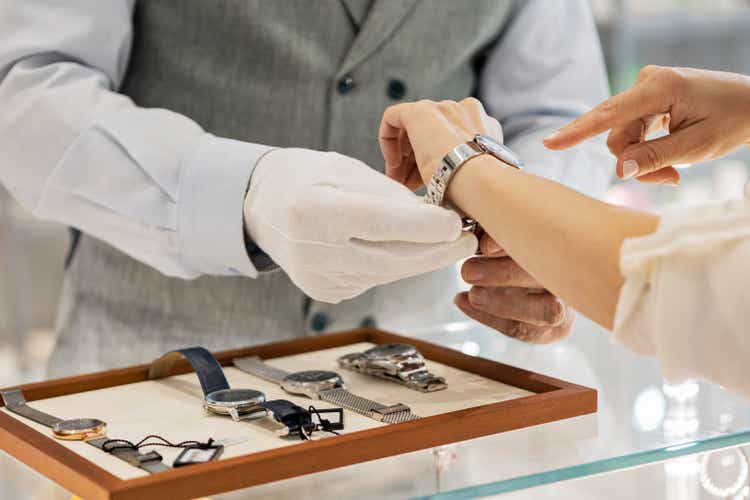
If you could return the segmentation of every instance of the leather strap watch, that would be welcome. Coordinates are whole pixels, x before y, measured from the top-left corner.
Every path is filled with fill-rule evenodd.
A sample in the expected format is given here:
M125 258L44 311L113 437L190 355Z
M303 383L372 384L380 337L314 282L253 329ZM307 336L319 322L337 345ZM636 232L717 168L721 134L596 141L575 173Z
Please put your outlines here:
M103 449L103 444L110 440L106 435L106 425L102 420L88 418L64 420L28 406L21 390L17 389L0 391L5 405L8 410L52 429L53 434L56 438L66 440L81 440L97 448ZM161 455L154 451L143 453L133 449L122 449L107 451L117 458L150 473L160 472L170 468L163 463Z
M476 134L473 140L457 146L444 157L428 183L424 199L426 203L442 206L444 202L444 198L453 175L467 162L474 157L485 154L489 154L499 160L505 166L511 167L520 170L525 166L518 156L506 146L491 137L481 134ZM464 229L473 231L477 226L476 222L468 218L464 218Z
M201 347L192 347L168 352L151 364L148 376L150 380L162 378L168 376L173 366L179 359L184 358L191 364L200 382L204 396L204 409L209 412L222 415L229 415L236 421L247 418L263 417L267 414L261 404L265 401L265 395L260 391L252 389L234 389L230 387L220 364L209 351Z
M264 362L259 357L247 357L233 359L234 365L241 370L277 384L288 393L298 395L304 395L313 399L320 399L337 405L381 422L392 423L400 423L421 418L412 413L408 406L400 403L392 405L387 405L353 394L347 390L340 376L333 371L312 370L290 373L271 366Z

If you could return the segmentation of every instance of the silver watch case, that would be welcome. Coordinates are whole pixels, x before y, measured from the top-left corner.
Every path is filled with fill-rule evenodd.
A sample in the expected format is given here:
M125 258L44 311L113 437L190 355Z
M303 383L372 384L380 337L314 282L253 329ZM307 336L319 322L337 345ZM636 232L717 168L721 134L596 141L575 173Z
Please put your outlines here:
M427 370L424 358L413 345L392 343L379 345L363 352L362 354L370 369L379 369L390 375L405 378L414 373Z
M281 383L281 388L288 393L295 394L304 395L312 399L320 399L320 393L326 391L334 389L346 389L345 385L340 375L335 372L322 370L307 370L293 373L285 377Z
M444 378L433 375L428 370L424 358L414 346L394 343L378 345L362 353L353 353L338 357L339 366L372 376L400 383L414 389L424 392L430 392L445 389L447 385Z
M518 155L503 144L492 138L483 134L476 134L474 138L474 142L479 145L482 150L490 154L504 163L516 169L523 169L525 165Z
M252 389L236 389L230 388L216 391L208 394L204 400L204 410L209 413L221 415L230 415L234 421L255 418L260 418L266 416L267 412L260 404L266 402L265 393Z
M475 157L486 153L498 159L506 166L521 170L525 167L519 156L501 143L491 137L481 134L476 134L472 140L458 145L445 155L427 185L424 199L426 203L442 206L444 202L444 198L451 180L456 171L460 168L469 160Z

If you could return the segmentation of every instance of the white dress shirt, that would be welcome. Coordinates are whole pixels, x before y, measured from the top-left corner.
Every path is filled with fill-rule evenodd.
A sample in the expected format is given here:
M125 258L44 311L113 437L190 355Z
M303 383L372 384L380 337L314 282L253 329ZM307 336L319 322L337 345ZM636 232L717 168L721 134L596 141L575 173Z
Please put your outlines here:
M81 229L169 276L190 279L204 274L256 276L258 272L248 257L243 235L243 200L253 168L270 147L212 136L189 118L166 109L143 109L116 91L123 82L131 47L134 0L0 0L0 181L14 197L37 216ZM602 161L602 144L588 144L568 153L545 152L540 138L601 100L607 93L597 36L570 37L584 26L591 34L593 23L586 1L527 1L487 63L480 86L480 98L486 99L488 109L503 120L508 141L540 174L564 181L592 194L599 194L608 182L611 160Z
M616 313L614 333L616 340L637 353L654 356L660 361L665 377L672 382L679 382L689 378L704 378L712 380L750 399L750 378L747 371L750 358L750 330L747 313L750 309L750 189L746 189L746 198L664 215L656 232L650 235L624 241L621 252L621 269L625 279Z

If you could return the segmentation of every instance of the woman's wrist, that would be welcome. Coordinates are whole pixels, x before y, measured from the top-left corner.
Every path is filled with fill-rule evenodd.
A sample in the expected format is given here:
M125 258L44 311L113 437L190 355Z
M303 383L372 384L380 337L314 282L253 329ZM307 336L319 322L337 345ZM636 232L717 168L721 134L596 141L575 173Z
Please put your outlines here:
M445 200L455 207L471 217L477 215L472 213L472 201L478 201L479 197L477 196L487 184L491 172L503 167L498 160L490 155L486 154L470 159L454 173L449 183L446 191Z

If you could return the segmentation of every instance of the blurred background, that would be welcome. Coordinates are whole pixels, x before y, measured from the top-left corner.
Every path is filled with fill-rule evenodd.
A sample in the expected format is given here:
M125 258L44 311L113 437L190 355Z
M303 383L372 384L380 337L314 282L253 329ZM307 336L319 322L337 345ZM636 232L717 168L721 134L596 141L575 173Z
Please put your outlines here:
M617 92L631 85L642 66L649 64L690 66L750 73L750 2L746 0L591 0L599 28L613 92ZM42 368L54 342L52 332L69 238L67 228L35 220L2 191L0 195L0 386L40 379L43 375ZM680 188L643 185L634 182L614 183L607 197L608 201L654 211L682 207L739 196L750 171L750 149L743 150L706 168L683 169L683 182ZM575 333L571 342L587 342L588 335ZM588 322L580 322L578 330L593 328ZM468 351L478 351L476 347L468 346Z
M525 346L469 323L435 325L427 323L415 331L403 330L451 346L471 355L481 355L600 389L596 437L579 441L575 449L583 462L732 431L750 427L750 405L725 393L720 387L701 382L689 382L676 386L663 383L657 363L636 356L610 343L609 336L593 323L580 319L572 336L566 342L542 348ZM690 66L750 74L750 0L590 0L598 25L613 94L631 86L643 65ZM39 221L19 207L0 187L0 387L43 379L44 365L54 343L53 328L69 239L68 228ZM739 197L750 174L750 149L743 148L731 156L708 165L682 168L682 185L678 188L638 184L634 182L614 182L605 199L611 202L657 212ZM746 464L741 492L715 496L703 482L703 457L688 457L645 469L637 479L625 478L614 491L620 491L624 497L696 499L723 497L750 498ZM734 450L712 454L716 477L732 482L737 466L748 463L747 452ZM26 468L9 471L27 478L29 484L39 478ZM614 492L608 475L601 495ZM452 477L463 478L460 460ZM533 490L535 498L546 498L543 491ZM556 486L549 498L563 496ZM0 497L16 497L5 494L0 480ZM446 481L444 488L461 485ZM596 486L587 485L586 489L597 492Z

